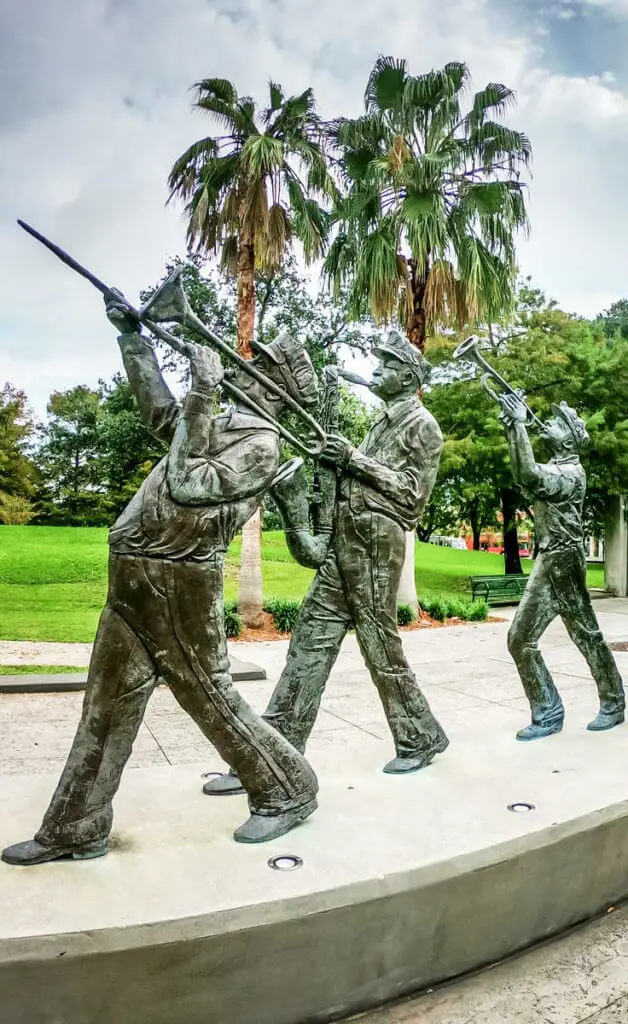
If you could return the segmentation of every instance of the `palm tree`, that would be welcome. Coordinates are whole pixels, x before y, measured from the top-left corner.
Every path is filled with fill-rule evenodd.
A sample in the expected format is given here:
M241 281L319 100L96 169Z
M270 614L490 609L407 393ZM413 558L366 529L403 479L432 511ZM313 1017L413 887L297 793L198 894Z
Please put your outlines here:
M409 340L423 352L427 336L440 326L463 327L483 321L491 323L513 305L516 276L514 241L516 231L527 227L524 185L519 177L531 158L528 138L499 121L514 99L511 89L493 82L473 96L469 111L462 113L461 100L469 81L469 69L461 62L417 76L409 75L406 61L380 56L370 73L365 94L365 114L355 119L340 118L328 125L328 132L339 155L339 167L346 189L334 212L336 233L325 260L325 273L335 287L349 286L352 312L357 317L368 308L379 323L397 319L404 326ZM418 605L414 579L414 537L410 535L399 600Z
M209 114L224 133L207 136L190 146L175 163L169 175L170 199L183 199L188 220L187 237L190 247L220 256L223 268L236 279L238 308L237 351L246 358L251 358L255 316L255 271L277 269L294 239L301 241L306 262L321 257L328 219L318 199L337 196L321 143L321 125L316 113L312 89L286 99L280 85L269 83L269 106L259 109L251 97L240 97L229 80L213 78L196 83L194 109ZM259 511L244 529L238 606L246 625L258 624L262 614L261 522Z
M463 63L448 63L444 68L417 76L409 76L406 61L380 56L370 74L365 94L365 115L355 119L337 119L327 127L339 154L346 190L336 209L337 234L325 260L326 273L336 286L349 283L355 315L367 304L378 323L398 318L411 341L423 351L426 338L436 327L493 321L512 304L516 277L514 238L516 231L527 227L524 188L519 176L531 158L528 138L497 121L515 98L510 88L492 82L474 96L468 113L461 112L461 97L469 82L469 71Z

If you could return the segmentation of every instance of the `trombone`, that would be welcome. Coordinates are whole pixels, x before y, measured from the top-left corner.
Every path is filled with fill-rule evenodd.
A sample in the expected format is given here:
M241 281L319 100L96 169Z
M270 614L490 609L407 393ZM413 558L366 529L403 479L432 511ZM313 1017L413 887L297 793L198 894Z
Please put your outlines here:
M500 402L499 395L488 385L488 378L492 377L500 386L504 392L514 397L522 403L533 423L539 428L543 427L542 421L535 415L519 392L514 388L488 363L479 350L479 339L477 335L472 335L456 347L452 359L459 360L463 359L474 362L483 370L481 381L486 392L495 401Z
M281 424L231 381L223 379L220 387L235 400L246 405L258 416L271 423L279 432L282 437L303 454L312 457L320 455L326 445L326 434L318 422L301 407L299 403L249 361L244 359L223 340L208 328L194 313L190 306L181 281L182 268L178 267L138 311L128 304L129 308L153 335L184 356L189 355L186 342L159 325L164 322L174 322L188 327L207 342L213 348L236 364L242 371L262 385L265 389L281 399L309 429L315 438L306 442ZM85 278L105 296L113 290L76 261L66 252L19 218L17 223L28 233L39 241L68 266Z

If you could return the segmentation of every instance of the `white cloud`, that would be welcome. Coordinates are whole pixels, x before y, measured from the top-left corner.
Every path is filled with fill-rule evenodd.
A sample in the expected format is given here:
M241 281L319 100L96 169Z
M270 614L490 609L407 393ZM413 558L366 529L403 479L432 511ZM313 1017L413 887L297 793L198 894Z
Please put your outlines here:
M517 90L520 99L511 120L530 134L535 153L532 189L533 236L522 248L523 265L552 295L584 313L594 313L599 296L617 297L626 287L628 264L623 237L627 202L618 188L628 157L628 99L609 78L560 77L546 68L537 35L527 37L497 25L484 0L399 0L387 11L378 0L213 0L92 0L91 4L68 5L66 0L5 0L0 86L7 101L0 115L0 250L5 254L0 281L0 375L25 388L41 412L50 389L92 382L120 367L114 335L103 317L99 296L16 228L15 218L21 216L63 245L103 279L122 288L132 298L159 277L167 257L184 250L184 225L178 210L165 206L167 171L176 156L206 129L202 119L190 112L189 86L202 76L219 75L232 78L241 92L261 96L270 75L292 92L313 84L323 114L358 113L369 68L380 52L406 56L416 72L457 58L469 62L477 88L489 80L503 81Z

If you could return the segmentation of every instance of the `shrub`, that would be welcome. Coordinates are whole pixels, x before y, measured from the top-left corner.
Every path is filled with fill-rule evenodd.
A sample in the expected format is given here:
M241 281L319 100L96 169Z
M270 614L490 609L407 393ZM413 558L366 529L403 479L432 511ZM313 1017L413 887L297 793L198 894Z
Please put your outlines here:
M489 608L487 602L483 599L478 599L474 601L469 601L469 613L467 616L468 621L483 621L487 619Z
M482 621L486 619L488 614L488 606L483 599L473 601L466 597L452 598L445 595L436 595L420 599L421 608L434 619L441 622L448 618L455 617L468 621Z
M24 525L28 524L35 514L34 508L26 498L7 494L0 492L0 523L4 525Z
M449 611L447 599L443 596L437 595L424 598L420 598L420 605L425 612L437 621L443 622L447 616Z
M275 626L279 632L292 632L295 627L301 605L301 601L294 599L281 599L277 598L269 601L264 606L264 610L268 612L272 615Z
M407 626L415 620L416 616L412 606L405 604L399 604L397 610L397 624L400 626Z
M226 602L224 608L224 618L226 634L228 638L236 638L240 636L243 628L242 620L237 612L237 608L235 602Z

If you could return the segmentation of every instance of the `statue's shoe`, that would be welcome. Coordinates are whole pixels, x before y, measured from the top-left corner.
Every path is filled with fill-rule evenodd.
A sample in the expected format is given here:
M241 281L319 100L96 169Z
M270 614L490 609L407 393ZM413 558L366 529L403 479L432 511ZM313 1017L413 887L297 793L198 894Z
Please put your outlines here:
M253 813L247 821L234 832L234 838L237 842L246 843L261 843L275 839L287 833L311 815L318 806L315 798L299 808L272 816Z
M2 861L12 865L33 866L45 863L62 858L70 857L75 860L91 859L103 856L108 852L107 840L80 846L65 846L47 847L34 839L14 844L4 849L1 856Z
M426 751L413 757L396 757L387 763L383 768L383 772L387 774L405 774L415 772L430 764L436 755L443 752L449 745L449 741L443 732L440 739L430 748Z
M237 775L229 772L218 775L208 780L203 786L203 793L206 795L227 795L243 793L245 791L239 778Z
M533 723L521 730L517 732L516 737L518 741L530 741L546 737L561 731L563 727L563 719L547 725L542 725Z
M587 730L594 732L607 730L623 723L625 719L625 714L623 709L612 713L601 711L597 714L596 718L587 725Z

